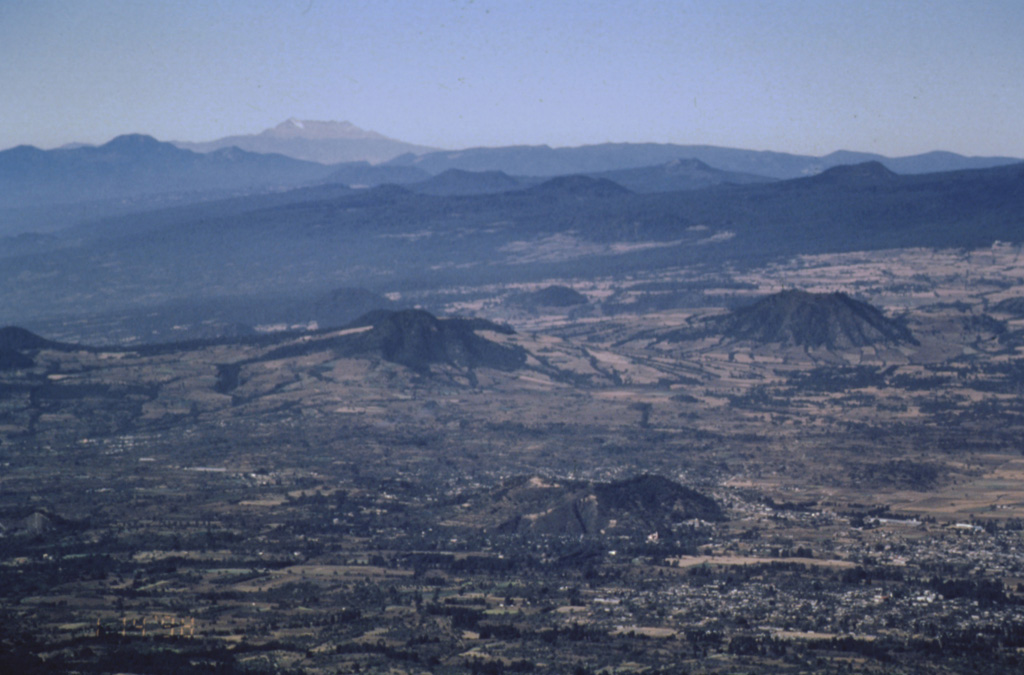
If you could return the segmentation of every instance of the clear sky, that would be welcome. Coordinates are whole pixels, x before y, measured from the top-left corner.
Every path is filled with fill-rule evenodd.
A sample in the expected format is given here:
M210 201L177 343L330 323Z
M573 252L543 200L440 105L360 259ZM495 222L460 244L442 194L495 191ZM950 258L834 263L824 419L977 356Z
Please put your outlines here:
M0 0L0 149L24 143L49 148L73 141L100 143L122 133L148 133L162 140L207 140L238 133L255 133L289 118L347 121L401 140L447 148L520 144L576 145L609 141L705 144L821 155L841 148L899 156L940 149L972 155L1024 156L1024 0L635 0L616 2L601 0Z

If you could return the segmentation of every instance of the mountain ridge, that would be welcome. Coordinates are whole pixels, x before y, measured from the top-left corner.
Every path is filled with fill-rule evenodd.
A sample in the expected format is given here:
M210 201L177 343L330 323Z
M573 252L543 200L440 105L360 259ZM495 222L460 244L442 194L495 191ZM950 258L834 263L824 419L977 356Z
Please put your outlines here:
M129 134L116 137L103 145L44 151L24 146L0 153L0 191L4 196L0 206L8 207L28 205L47 200L59 203L68 203L106 198L123 198L188 190L203 192L222 190L252 189L261 186L299 186L322 179L330 173L332 168L276 154L258 154L237 149L205 154L193 152L145 135Z

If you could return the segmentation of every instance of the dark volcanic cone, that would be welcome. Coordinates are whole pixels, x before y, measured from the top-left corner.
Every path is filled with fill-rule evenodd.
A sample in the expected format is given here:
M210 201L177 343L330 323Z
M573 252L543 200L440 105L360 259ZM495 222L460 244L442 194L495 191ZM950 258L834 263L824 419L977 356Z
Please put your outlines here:
M0 370L15 370L33 367L35 361L23 352L31 352L50 347L58 347L59 345L25 329L14 326L7 326L0 329Z
M0 350L35 350L45 348L56 344L42 337L23 328L12 326L7 326L0 329Z
M496 531L508 533L514 532L547 535L584 535L616 532L625 535L646 535L660 530L668 532L674 524L697 518L708 521L718 521L724 518L722 510L713 499L663 477L651 475L642 475L625 480L607 483L571 482L557 484L545 482L536 478L519 478L508 483L498 492L489 508L506 518L496 527Z
M564 308L588 304L588 300L586 296L569 287L557 285L552 285L535 291L516 294L508 299L508 303L528 309L536 309L544 307Z
M611 198L631 194L630 190L610 180L603 178L596 178L580 175L570 175L553 178L523 191L521 194L559 199L604 198Z
M341 357L375 357L401 364L418 371L427 371L432 364L454 365L463 368L490 368L509 371L519 368L526 363L526 352L520 348L502 345L476 334L477 330L486 330L508 334L512 329L485 320L460 318L440 319L423 310L410 309L397 311L381 310L371 312L348 326L341 335L327 335L280 347L264 355L261 360L295 357L326 349L332 350ZM366 330L352 332L360 327Z
M767 297L750 306L738 309L731 314L714 321L714 327L729 339L815 348L843 349L882 345L918 344L908 329L883 315L877 308L838 292L829 294L814 294L797 290L788 290Z
M403 311L374 313L379 317L374 321L372 330L354 336L353 345L365 350L378 353L386 360L402 364L416 370L424 370L434 363L444 363L468 368L483 367L510 370L520 367L525 361L525 354L520 351L498 344L477 335L475 329L506 330L489 322L465 319L440 319L423 310L401 310Z
M842 165L830 168L815 176L805 179L805 184L820 185L824 184L844 186L885 184L891 182L899 176L877 161L870 161L853 165Z
M409 186L411 190L419 193L443 196L492 194L522 189L523 185L516 179L501 171L492 171L474 172L455 169L450 169L438 175Z

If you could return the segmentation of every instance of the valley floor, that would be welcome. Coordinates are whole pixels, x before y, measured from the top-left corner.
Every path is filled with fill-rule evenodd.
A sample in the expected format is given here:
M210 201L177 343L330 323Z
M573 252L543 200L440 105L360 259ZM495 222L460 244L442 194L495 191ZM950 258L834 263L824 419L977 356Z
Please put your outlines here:
M1024 399L1024 315L1011 301L1024 296L1019 247L998 246L974 252L909 250L800 258L767 268L713 272L690 269L628 279L551 279L584 295L588 303L569 307L524 307L505 300L532 287L454 288L406 298L512 324L515 334L481 331L484 338L527 351L523 368L503 370L437 364L422 372L379 358L356 358L325 347L264 359L273 347L239 341L167 349L37 350L33 367L0 371L0 665L10 672L749 673L1019 672L1024 664ZM904 322L919 343L834 350L755 344L702 332L705 319L767 292L789 288L854 294ZM647 488L622 493L622 480L657 475L715 501L722 518L674 509ZM331 339L330 332L296 337L297 343Z

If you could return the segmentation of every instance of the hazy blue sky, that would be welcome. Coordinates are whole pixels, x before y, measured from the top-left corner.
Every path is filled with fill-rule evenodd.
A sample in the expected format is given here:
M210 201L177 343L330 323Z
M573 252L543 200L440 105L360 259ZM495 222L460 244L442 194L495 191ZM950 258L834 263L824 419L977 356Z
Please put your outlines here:
M251 0L0 0L0 149L26 143L48 148L72 141L103 142L121 133L143 132L164 140L206 140L237 133L254 133L289 118L343 120L407 141L448 148L516 144L575 145L608 141L693 143L823 154L842 148L902 156L940 148L975 155L1024 155L1024 0L781 0L633 1L571 0L521 1Z

